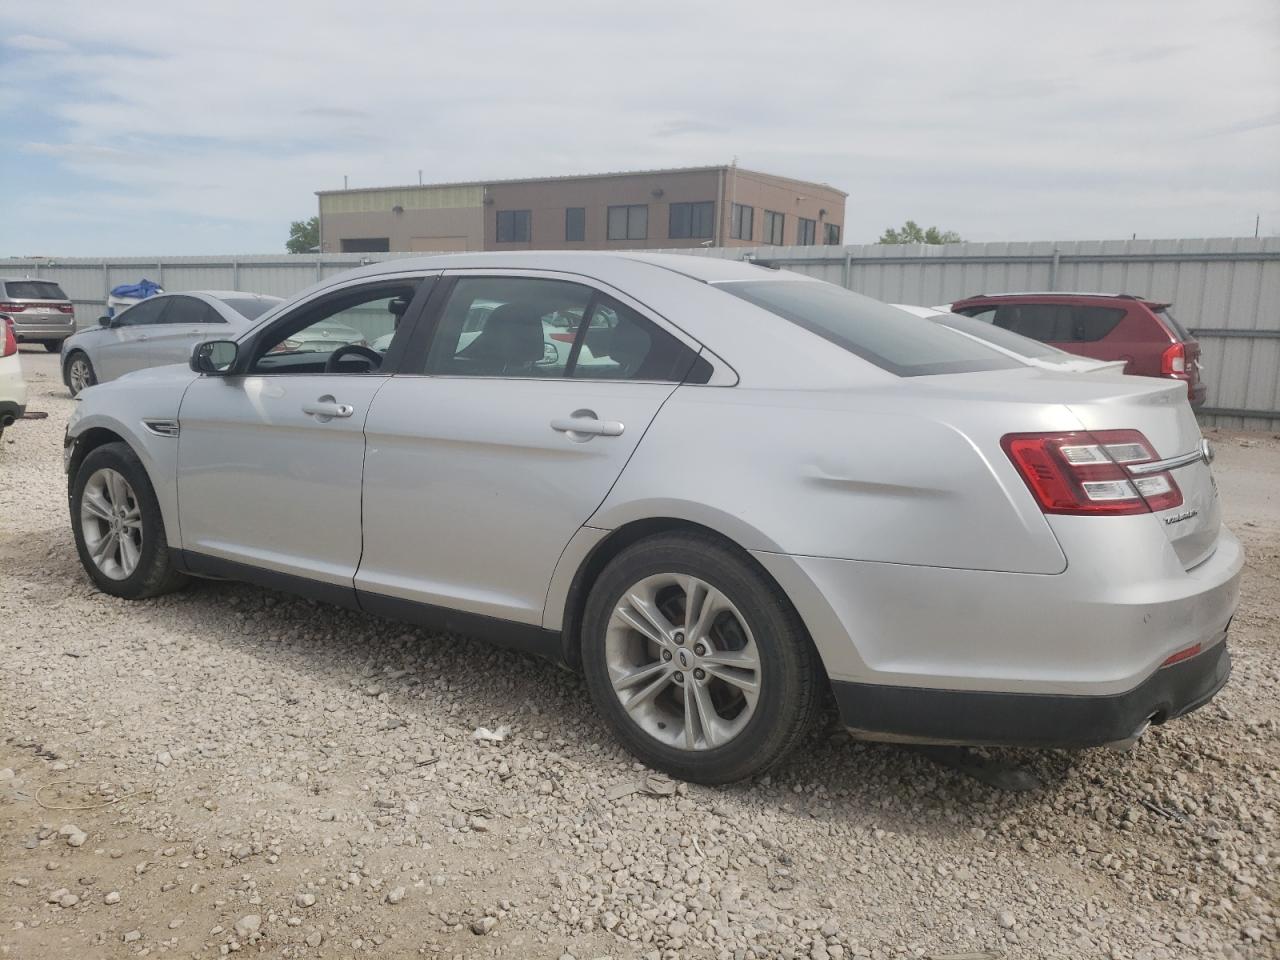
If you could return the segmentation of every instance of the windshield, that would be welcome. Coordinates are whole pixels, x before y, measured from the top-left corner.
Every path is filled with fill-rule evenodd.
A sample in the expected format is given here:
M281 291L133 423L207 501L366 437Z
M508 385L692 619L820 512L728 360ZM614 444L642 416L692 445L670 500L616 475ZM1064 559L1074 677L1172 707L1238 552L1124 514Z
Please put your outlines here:
M249 320L255 319L282 301L277 298L267 298L232 298L222 299L223 303Z
M986 322L960 314L940 313L928 318L939 324L982 339L994 345L1026 357L1043 358L1052 358L1073 357L1067 352Z
M6 295L11 298L17 299L68 300L66 294L56 283L43 281L7 281L5 285Z
M716 284L720 289L764 309L819 336L893 374L903 377L1019 368L1018 361L974 341L945 333L933 322L826 282L768 281L739 281Z

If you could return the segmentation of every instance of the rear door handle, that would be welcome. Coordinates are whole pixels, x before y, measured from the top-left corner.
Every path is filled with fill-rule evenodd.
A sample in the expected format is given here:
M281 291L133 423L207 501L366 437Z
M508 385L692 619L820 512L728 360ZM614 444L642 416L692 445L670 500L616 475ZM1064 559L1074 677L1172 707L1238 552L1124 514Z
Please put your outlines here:
M303 406L302 411L306 414L313 416L322 423L335 418L350 418L354 412L354 406L347 404L337 403L332 395L324 395L314 402Z
M578 410L570 418L559 418L552 420L550 426L554 430L568 434L571 439L583 441L595 436L621 436L626 428L622 422L598 419L592 410Z

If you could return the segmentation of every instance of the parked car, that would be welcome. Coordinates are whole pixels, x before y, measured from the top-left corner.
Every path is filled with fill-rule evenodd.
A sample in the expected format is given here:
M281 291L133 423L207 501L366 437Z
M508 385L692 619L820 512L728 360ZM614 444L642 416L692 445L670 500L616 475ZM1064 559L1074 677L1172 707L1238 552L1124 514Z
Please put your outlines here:
M465 253L376 264L324 281L238 335L199 345L190 366L148 370L86 392L68 423L65 454L74 540L88 577L108 594L137 600L177 589L192 575L247 580L437 629L487 636L579 668L603 720L641 761L681 777L715 784L757 774L796 748L828 688L855 736L896 741L1079 746L1123 741L1209 701L1229 676L1226 632L1239 596L1242 548L1223 524L1208 451L1180 384L1159 379L1050 373L900 310L812 278L716 259L654 253ZM386 354L349 344L324 355L272 351L314 326L385 308L398 298L407 304ZM576 311L588 317L574 332L610 365L544 364L546 315ZM463 339L471 306L495 301L472 338ZM598 309L615 318L606 330L592 323Z
M1081 357L980 320L939 308L902 304L892 304L897 308L933 321L962 335L984 342L996 349L1031 365L1060 372L1096 373L1108 371L1122 373L1126 365L1123 361L1100 361Z
M21 366L17 341L14 332L14 323L8 315L0 315L0 435L25 413L28 393Z
M8 316L13 320L16 342L40 342L48 352L57 352L62 342L75 332L76 323L73 304L58 284L50 281L28 278L0 278L0 313Z
M281 298L236 291L187 291L182 293L163 294L139 301L116 315L100 317L98 326L77 333L63 342L61 362L63 380L73 397L92 384L113 380L131 371L165 364L186 363L195 344L219 335L234 336L246 331L252 322L272 307L282 302Z
M952 304L953 312L964 314L1076 354L1100 360L1123 361L1128 374L1174 379L1184 384L1192 407L1200 407L1206 399L1206 385L1201 381L1200 344L1173 315L1170 303L1124 294L1049 292L984 295L966 298Z

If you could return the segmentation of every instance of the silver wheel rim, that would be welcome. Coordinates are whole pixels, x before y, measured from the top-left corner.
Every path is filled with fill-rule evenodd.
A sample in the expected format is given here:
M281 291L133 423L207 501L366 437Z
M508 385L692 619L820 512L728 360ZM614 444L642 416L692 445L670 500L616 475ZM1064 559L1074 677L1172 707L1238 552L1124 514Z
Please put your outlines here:
M754 713L759 697L761 673L759 653L749 626L737 608L721 591L695 576L670 573L646 577L625 591L614 606L605 637L605 659L613 690L632 721L655 740L683 750L698 751L722 747L739 735Z
M71 362L69 373L69 379L73 392L78 393L89 385L89 370L87 362L82 359L76 359Z
M86 548L95 565L104 575L116 580L127 579L138 568L143 542L143 531L140 505L133 489L120 472L103 467L92 474L83 488L80 511L81 528Z

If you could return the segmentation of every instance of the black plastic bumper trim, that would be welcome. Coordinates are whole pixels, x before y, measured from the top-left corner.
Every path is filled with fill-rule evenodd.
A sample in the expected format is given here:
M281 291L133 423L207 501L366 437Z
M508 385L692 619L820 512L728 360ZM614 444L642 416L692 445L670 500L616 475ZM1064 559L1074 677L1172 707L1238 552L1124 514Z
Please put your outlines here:
M1123 741L1139 733L1147 722L1158 723L1187 714L1210 700L1226 683L1232 666L1224 633L1218 642L1194 657L1159 669L1130 691L1104 696L1059 695L936 689L834 681L832 686L844 725L864 738L916 742L1053 747L1088 747Z

